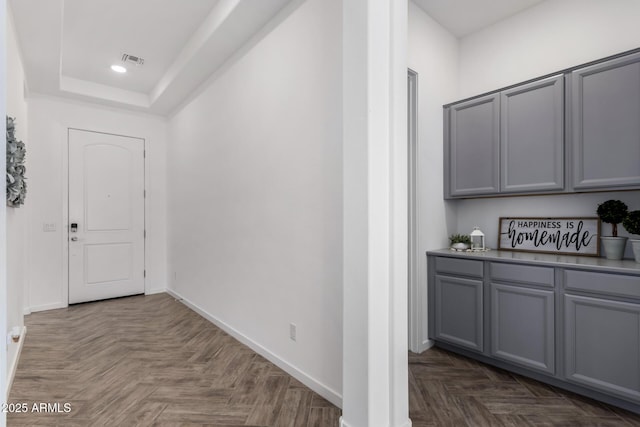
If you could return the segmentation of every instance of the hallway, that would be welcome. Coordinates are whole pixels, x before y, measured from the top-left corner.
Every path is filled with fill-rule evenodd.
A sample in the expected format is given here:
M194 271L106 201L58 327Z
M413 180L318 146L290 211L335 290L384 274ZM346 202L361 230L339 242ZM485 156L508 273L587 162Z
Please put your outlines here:
M76 305L69 308L36 313L26 317L28 332L10 399L14 403L27 403L30 410L34 403L59 403L59 413L8 414L8 425L115 426L184 425L247 426L336 427L342 411L166 293L147 296L137 296ZM421 354L409 354L410 416L414 427L441 426L640 426L640 416L438 349L432 349ZM71 404L71 412L64 413L64 403Z
M281 370L167 294L146 295L77 305L68 308L37 313L25 317L28 332L10 397L10 403L27 403L30 409L34 403L60 403L61 413L8 414L8 426L29 425L102 426L202 424L222 426L244 425L248 426L337 427L340 410ZM64 413L64 403L71 403L71 412Z

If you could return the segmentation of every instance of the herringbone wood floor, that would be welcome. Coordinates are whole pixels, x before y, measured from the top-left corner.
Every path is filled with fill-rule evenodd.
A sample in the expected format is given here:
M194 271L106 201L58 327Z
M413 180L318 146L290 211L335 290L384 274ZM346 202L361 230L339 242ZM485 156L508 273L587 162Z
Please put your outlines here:
M118 299L74 306L67 309L36 313L27 317L28 333L11 394L11 402L19 403L71 403L71 413L44 413L8 414L8 425L91 426L207 425L212 426L337 426L341 411L284 372L166 294ZM640 416L587 399L474 361L439 349L433 349L419 355L409 354L410 414L414 427L439 426L640 426Z
M433 348L419 355L410 353L409 358L410 372L409 376L410 416L414 427L441 426L469 427L496 426L565 426L569 427L610 426L640 426L640 416L620 409L513 374L437 348Z
M272 364L167 294L140 296L79 305L64 309L32 314L26 318L28 331L10 398L11 403L27 402L30 409L34 402L71 403L71 413L42 413L8 414L8 425L109 426L189 425L230 426L337 426L340 410Z

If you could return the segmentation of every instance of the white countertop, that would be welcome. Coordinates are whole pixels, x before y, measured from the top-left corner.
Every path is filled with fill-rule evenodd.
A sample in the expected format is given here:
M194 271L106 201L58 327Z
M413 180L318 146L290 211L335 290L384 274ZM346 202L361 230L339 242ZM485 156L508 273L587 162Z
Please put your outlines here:
M616 261L600 257L560 255L499 250L491 250L484 252L458 252L446 249L427 251L427 255L447 256L481 260L533 264L567 268L577 268L591 270L596 270L606 272L614 272L627 274L640 275L640 264L631 259Z

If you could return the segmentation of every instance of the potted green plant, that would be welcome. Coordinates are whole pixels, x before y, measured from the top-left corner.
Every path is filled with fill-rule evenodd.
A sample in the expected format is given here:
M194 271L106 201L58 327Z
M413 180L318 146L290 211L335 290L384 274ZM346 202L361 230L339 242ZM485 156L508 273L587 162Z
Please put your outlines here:
M637 235L639 238L633 239L629 239L631 243L633 250L634 255L636 263L640 263L640 214L640 210L636 210L628 213L626 217L623 219L622 224L623 226L630 234Z
M619 200L609 200L598 205L597 214L602 222L608 223L612 225L612 236L601 236L602 244L605 250L605 255L607 259L616 260L622 259L626 245L627 237L618 237L617 228L617 224L621 223L626 217L628 212L628 208L626 204Z
M471 246L471 240L469 235L459 234L453 234L449 236L450 244L450 248L456 250L461 251L469 249Z

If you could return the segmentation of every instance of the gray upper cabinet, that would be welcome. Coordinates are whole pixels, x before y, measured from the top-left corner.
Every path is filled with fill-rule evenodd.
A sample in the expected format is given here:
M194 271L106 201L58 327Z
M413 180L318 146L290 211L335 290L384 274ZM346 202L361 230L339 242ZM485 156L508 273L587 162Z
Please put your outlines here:
M538 192L550 192L564 189L564 78L562 74L521 86L501 92L501 193Z
M456 197L494 194L499 192L499 146L500 142L499 127L500 120L499 113L499 94L494 94L451 106L445 112L445 145L445 197Z
M640 48L634 52L594 62L589 65L566 69L553 76L538 79L465 101L444 106L444 199L478 197L640 189Z
M445 198L457 198L516 193L556 192L564 190L564 77L559 75L479 98L453 105L445 110Z
M640 53L631 55L601 63L573 71L570 75L571 117L572 125L573 189L611 189L640 188Z

